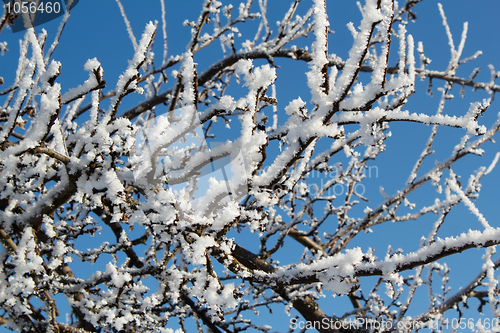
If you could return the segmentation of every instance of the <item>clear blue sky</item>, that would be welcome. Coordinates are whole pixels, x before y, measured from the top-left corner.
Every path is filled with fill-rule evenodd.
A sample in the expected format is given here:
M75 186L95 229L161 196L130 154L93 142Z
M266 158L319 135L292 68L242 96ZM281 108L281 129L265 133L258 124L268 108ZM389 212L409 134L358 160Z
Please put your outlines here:
M82 67L88 59L95 57L101 62L108 89L113 88L119 76L126 68L127 62L133 55L133 46L128 37L122 17L115 1L88 0L79 2L75 8L62 36L60 44L52 58L62 62L61 75L58 79L62 86L63 93L85 81L89 75ZM482 67L482 72L477 76L477 80L487 82L491 79L487 65L491 63L500 68L500 43L498 17L500 13L500 2L496 0L483 0L472 6L471 1L463 0L441 0L457 45L465 22L469 22L468 38L464 53L465 58L480 50L484 53L478 60L462 66L456 75L468 77L475 67ZM430 132L430 127L397 124L390 127L394 137L388 141L388 150L374 164L378 170L378 175L367 180L367 193L373 200L370 205L376 206L382 198L378 191L381 184L390 196L403 186L413 165L418 157ZM413 35L416 42L423 41L426 54L432 61L428 69L445 70L451 56L445 31L442 25L436 1L425 0L414 8L418 18L416 22L408 26L408 31ZM359 237L352 245L361 246L364 252L370 247L379 249L377 256L383 257L388 244L402 248L407 252L417 250L420 237L428 233L434 217L405 224L392 224L376 229L374 234ZM186 19L193 21L198 17L202 1L176 1L166 0L168 45L169 56L185 52L191 29L181 24ZM328 0L327 4L331 27L335 32L330 39L329 51L336 54L345 60L353 39L345 25L351 20L356 27L361 17L355 2ZM277 89L280 111L292 100L300 95L304 100L308 97L305 73L308 65L295 63L289 60L277 60L276 64L282 66L278 71ZM159 2L122 0L124 6L135 35L138 40L147 22L157 20L159 27L154 48L158 66L162 58L161 11ZM498 169L484 179L478 206L491 225L498 226L498 199L497 188L500 184L500 165ZM475 276L481 264L482 251L471 250L463 257L449 260L452 271L451 286L455 292L461 284ZM0 42L7 41L9 52L0 58L0 74L4 79L6 88L11 82L17 65L18 47L17 40L23 37L23 32L13 33L5 28L0 37ZM428 81L417 83L417 93L411 97L404 109L419 113L434 113L439 101L437 88L443 84L435 79L433 90L436 97L432 98L425 94ZM448 222L440 233L441 237L455 235L470 228L482 229L477 219L461 206L449 218L454 222ZM432 166L435 160L441 161L449 155L462 132L452 129L439 131L436 153L424 166L423 171ZM489 164L500 146L492 143L485 146L486 152L483 158L470 157L456 164L455 172L465 177L480 166ZM457 99L448 104L445 113L458 115L466 113L469 103L487 97L483 92L472 93L470 88L465 88L466 98L459 97L460 87L455 87L453 92ZM207 48L194 57L200 74L210 65L224 56L217 42L213 47ZM270 23L278 20L286 10L285 1L269 0ZM322 301L325 310L340 316L349 304L332 305L340 299L328 297ZM43 28L49 32L48 43L52 42L60 20L55 20L35 28L38 32ZM500 109L498 102L494 102L484 119L485 123L491 123ZM425 295L421 295L423 301L408 314L414 315L426 310ZM123 110L141 100L142 96L133 96L124 100ZM416 194L409 199L418 204L430 201L428 196ZM286 322L272 324L276 331L286 331L289 319L279 316ZM311 1L305 0L301 4L305 13ZM472 269L462 270L465 257ZM236 41L237 46L247 38L251 40L252 34ZM312 43L310 39L296 43L301 45ZM273 322L269 316L263 316L262 321ZM247 243L248 247L254 250L257 243ZM471 308L475 310L476 304L471 301ZM276 314L283 309L274 308ZM290 258L283 258L283 262L288 262ZM250 24L250 30L256 27Z

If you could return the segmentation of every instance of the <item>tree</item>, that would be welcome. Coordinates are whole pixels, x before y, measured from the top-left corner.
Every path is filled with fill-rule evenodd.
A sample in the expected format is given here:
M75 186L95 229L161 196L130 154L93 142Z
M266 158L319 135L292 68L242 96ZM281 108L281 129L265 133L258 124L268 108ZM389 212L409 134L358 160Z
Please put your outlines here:
M481 154L500 128L498 117L487 117L495 92L499 91L493 66L490 83L477 80L478 68L468 79L457 75L458 67L478 57L462 58L467 25L457 48L441 8L452 56L445 70L430 69L422 44L416 46L409 33L420 1L365 0L359 26L349 25L354 40L345 61L330 52L331 33L326 0L292 1L274 32L270 28L267 1L241 3L236 11L231 4L205 0L197 20L186 23L192 31L185 53L167 57L166 21L148 23L137 42L121 2L117 0L134 48L128 65L114 87L97 58L86 61L87 81L66 88L58 82L64 59L52 59L71 17L66 12L51 44L45 31L29 23L33 16L4 10L0 26L2 30L17 19L26 23L16 75L3 81L9 86L1 92L3 106L0 112L0 233L3 246L0 277L0 321L8 328L22 332L171 332L173 327L185 332L190 322L214 332L271 331L271 326L258 323L254 313L291 311L298 316L280 319L293 329L314 328L321 332L411 331L426 327L436 331L465 328L486 331L498 330L499 300L495 246L500 243L500 229L491 225L477 207L482 178L492 172L499 155L459 182L460 161ZM406 149L390 143L390 129L406 129L400 140L426 137L405 183L397 183L390 179L372 179L367 172L392 149ZM307 62L307 82L300 96L278 102L276 88L280 83L277 73L287 60L295 71ZM476 248L484 249L474 278L451 291L449 260L466 255ZM394 222L407 226L414 221L422 221L415 250L381 247L384 230L396 228ZM420 113L408 108L418 85L417 78L440 85L438 110ZM487 92L487 98L449 110L444 107L453 100L452 90L462 87ZM431 160L441 130L459 139L445 158ZM224 55L200 69L198 54L220 41ZM473 214L467 217L465 230L442 231L458 217L452 214L463 206ZM469 298L476 299L486 317L466 317ZM411 317L408 310L423 289L429 296ZM163 60L154 59L154 41L163 35ZM350 307L331 314L331 303L349 300ZM253 23L246 36L241 44L237 35ZM145 96L139 103L129 101L136 92ZM71 315L69 321L62 318L66 309ZM388 194L382 185L397 189ZM451 312L455 321L445 322Z

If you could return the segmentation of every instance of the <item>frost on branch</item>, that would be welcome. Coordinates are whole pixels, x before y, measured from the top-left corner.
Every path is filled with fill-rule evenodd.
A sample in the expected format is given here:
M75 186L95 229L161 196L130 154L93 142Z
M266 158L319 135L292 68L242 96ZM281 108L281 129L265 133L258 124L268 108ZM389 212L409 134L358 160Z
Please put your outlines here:
M446 320L469 318L475 305L490 318L499 316L498 257L494 247L500 243L500 231L481 198L482 181L494 182L498 157L487 154L500 127L500 117L494 113L493 93L500 91L492 65L490 81L482 82L477 68L468 79L457 75L459 66L477 60L479 53L463 58L468 27L465 23L457 48L442 5L438 7L451 53L447 68L437 68L412 35L419 1L367 0L359 4L361 19L343 26L330 18L338 5L323 0L293 1L285 7L266 1L237 3L205 0L195 20L185 22L190 33L179 54L168 55L175 47L167 37L166 2L160 0L163 43L155 43L158 20L141 26L142 36L136 40L128 5L117 1L134 51L119 50L129 61L118 78L110 77L98 54L81 65L89 77L68 87L58 78L65 70L64 52L52 54L63 43L64 27L71 16L67 13L49 49L45 50L52 35L29 28L20 42L20 54L15 77L3 79L10 86L0 93L0 239L3 245L0 264L0 322L9 329L27 332L187 332L195 328L219 332L301 330L291 324L290 318L330 324L315 328L321 332L369 332L369 328L350 322L389 322L403 331L414 324L444 332ZM408 102L425 98L415 78L427 80L438 101L435 111ZM468 86L487 94L449 107L457 88L463 93ZM452 261L463 253L472 254L480 248L476 266L459 267ZM350 30L350 45L331 42L333 30ZM484 332L495 331L484 321L471 328ZM4 13L0 30L8 26L12 13ZM283 71L293 72L293 83L280 78ZM410 156L409 141L423 151ZM339 58L340 46L348 49L346 60ZM308 62L305 74L298 71L301 62ZM427 302L415 301L420 294L428 295ZM257 315L271 312L275 321ZM223 47L219 53L213 53L215 43Z

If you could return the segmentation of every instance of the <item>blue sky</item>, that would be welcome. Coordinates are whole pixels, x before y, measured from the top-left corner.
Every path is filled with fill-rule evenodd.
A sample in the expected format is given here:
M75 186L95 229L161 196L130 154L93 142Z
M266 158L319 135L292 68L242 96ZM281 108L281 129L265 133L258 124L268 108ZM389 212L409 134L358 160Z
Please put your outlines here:
M114 88L119 75L126 69L127 61L133 57L133 46L127 34L121 14L115 1L88 0L79 2L73 11L60 42L52 58L62 62L61 75L58 79L62 86L63 93L85 81L89 75L82 67L88 59L95 57L101 62L108 89ZM499 26L500 2L496 0L484 0L473 8L467 0L447 0L441 2L457 45L461 34L463 22L468 21L468 37L464 53L465 58L480 50L484 53L479 59L464 65L457 72L457 76L468 77L474 68L481 67L482 71L477 77L477 81L490 82L489 64L497 64L500 71L500 39L497 33ZM390 196L403 186L413 165L423 149L431 128L412 124L396 124L390 127L394 137L388 140L388 150L373 163L379 171L366 181L366 192L375 200L370 203L375 206L382 198L378 191L381 184ZM436 1L425 0L413 8L419 19L408 26L408 32L413 35L416 42L423 41L427 58L433 60L428 69L445 70L450 57L450 50ZM434 217L430 216L416 222L381 226L372 234L361 235L351 246L361 246L364 252L370 247L379 249L378 256L383 257L388 244L403 248L407 252L417 250L420 237L428 233ZM202 1L176 1L166 0L168 45L168 55L184 54L190 34L190 28L181 24L186 19L193 21L198 17ZM327 0L330 28L336 32L330 36L328 52L336 54L345 60L353 39L345 25L351 20L356 27L361 17L354 1ZM282 111L288 102L300 96L306 101L308 95L305 74L307 64L286 60L277 60L276 64L280 65L276 86L279 103L278 108ZM154 48L158 66L162 59L161 8L159 2L122 0L136 39L138 40L147 22L157 20L160 26ZM483 179L483 186L477 205L492 226L498 226L497 217L499 212L497 188L500 180L500 165L495 171ZM482 251L471 250L463 256L449 259L452 270L451 287L456 291L460 285L475 276L481 264ZM23 32L14 33L6 28L0 36L0 42L7 41L9 51L0 58L0 74L4 79L6 88L11 82L17 65L18 47L17 40L23 37ZM419 113L434 113L439 102L437 88L443 85L435 79L433 87L434 98L426 94L428 80L417 83L417 93L411 97L404 109ZM439 235L443 237L457 234L470 228L482 229L476 218L462 206L456 209ZM424 165L423 170L430 168L436 160L441 161L447 157L463 133L455 129L438 130L436 153ZM483 157L471 156L457 163L453 171L463 175L462 181L466 181L468 174L482 165L489 165L499 148L498 144L488 143ZM453 94L457 97L448 103L444 113L458 115L466 113L469 103L488 97L486 93L466 88L464 98L460 97L460 87L454 87ZM194 56L199 73L224 56L218 43ZM269 12L270 22L278 20L287 9L283 1L269 0ZM333 313L341 316L344 304L338 298L332 299L328 294L322 303ZM39 32L43 27L49 34L48 40L50 44L59 24L57 19L34 28ZM484 117L484 123L490 124L500 109L498 102L494 102ZM410 201L421 204L429 201L428 192L422 191L410 197ZM143 96L129 96L120 109L124 110L141 100ZM411 309L410 314L417 314L425 310L425 295L421 295L420 309ZM285 332L287 323L276 324L276 330ZM246 29L241 25L242 33L257 28L252 22ZM308 9L310 0L306 0L301 3L303 13ZM297 41L298 46L312 43L312 39ZM283 263L294 262L292 255L283 259ZM256 243L247 242L249 249L256 250ZM285 253L296 253L296 249L284 248ZM464 270L464 257L470 269ZM237 46L245 40L245 36L237 41ZM263 321L272 320L264 315Z

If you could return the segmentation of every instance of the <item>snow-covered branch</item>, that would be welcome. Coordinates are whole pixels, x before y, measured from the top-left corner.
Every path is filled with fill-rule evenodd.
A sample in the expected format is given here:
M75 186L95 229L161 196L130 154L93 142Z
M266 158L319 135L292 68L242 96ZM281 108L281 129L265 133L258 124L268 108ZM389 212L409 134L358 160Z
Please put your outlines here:
M459 76L462 64L481 61L480 52L464 58L469 24L464 24L459 41L455 41L443 5L435 9L442 15L442 34L448 39L449 60L445 68L436 68L413 35L420 1L366 0L358 4L361 22L338 26L338 19L331 20L334 9L350 15L349 5L319 0L309 3L293 0L287 6L264 0L242 2L205 0L191 21L167 22L171 4L159 0L157 16L138 27L132 3L116 2L124 22L115 23L134 45L115 53L129 61L114 79L100 52L78 67L88 72L88 79L67 84L64 47L66 27L76 18L66 11L51 44L51 33L28 26L21 41L17 70L1 80L8 85L0 94L0 240L4 249L0 256L0 325L22 332L179 332L205 328L217 332L300 330L299 319L321 332L373 332L358 322L432 325L443 322L457 311L459 319L469 315L466 299L475 297L483 308L498 317L499 293L497 271L500 265L495 249L500 242L500 229L496 225L494 207L488 209L481 197L498 177L496 167L500 153L490 154L500 127L500 114L495 114L494 93L500 91L494 66L490 66L491 79L484 81L476 68L468 78ZM476 248L484 249L473 274L465 283L453 261L465 253L474 257ZM428 80L430 93L440 83L437 109L431 110L415 79ZM483 90L481 98L467 91L468 103L450 105L455 89ZM11 11L0 18L0 30L7 39L6 29L18 19ZM191 31L179 54L177 28ZM332 33L340 28L352 33L347 44ZM271 324L255 315L266 311L280 318ZM0 51L8 55L16 41L0 42ZM158 50L156 29L161 18L163 35ZM416 298L422 289L429 295L425 305ZM462 285L462 290L450 289L452 279ZM487 204L491 206L494 194L488 193ZM223 51L214 51L214 43L219 43ZM140 28L143 32L140 39L133 34ZM347 54L344 61L334 53ZM123 59L113 59L114 67Z

